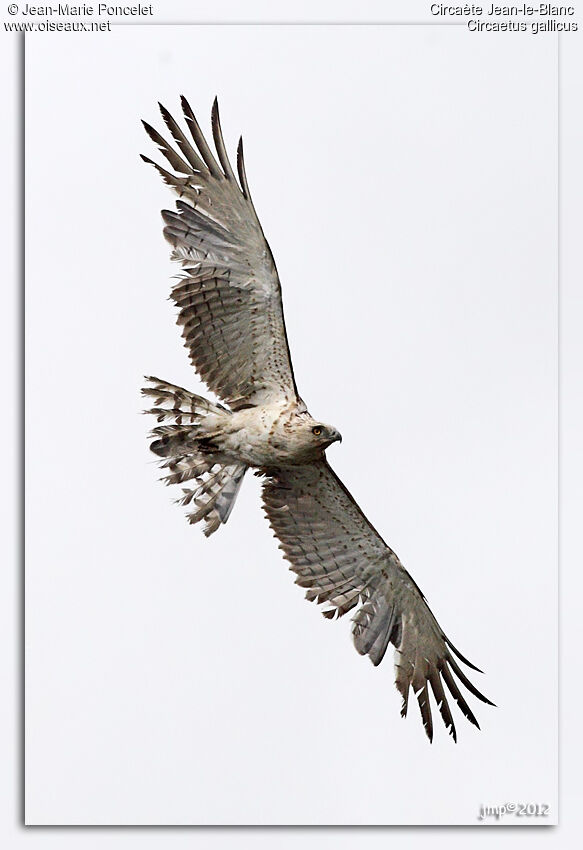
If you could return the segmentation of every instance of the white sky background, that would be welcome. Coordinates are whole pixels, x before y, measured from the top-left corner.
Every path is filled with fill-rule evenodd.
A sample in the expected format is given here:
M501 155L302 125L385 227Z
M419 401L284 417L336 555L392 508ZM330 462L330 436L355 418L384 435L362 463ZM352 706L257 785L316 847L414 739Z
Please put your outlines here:
M556 43L532 38L471 38L463 28L123 28L102 37L27 38L27 398L28 430L27 657L27 819L29 823L475 823L480 805L510 800L549 803L556 812ZM484 731L476 732L456 710L457 748L436 721L436 741L429 747L413 700L407 722L401 721L390 656L376 670L351 647L348 620L328 624L294 585L259 508L259 483L248 476L229 523L210 540L188 526L149 457L139 395L142 374L152 373L202 392L189 367L167 298L173 269L161 233L159 209L173 204L171 192L137 157L155 150L138 123L141 116L160 127L157 99L177 113L178 94L185 93L208 131L211 100L218 93L229 152L243 131L250 188L282 279L287 326L299 388L314 414L339 426L345 439L328 457L362 507L419 583L445 632L459 649L487 672L473 679L500 708L473 703Z

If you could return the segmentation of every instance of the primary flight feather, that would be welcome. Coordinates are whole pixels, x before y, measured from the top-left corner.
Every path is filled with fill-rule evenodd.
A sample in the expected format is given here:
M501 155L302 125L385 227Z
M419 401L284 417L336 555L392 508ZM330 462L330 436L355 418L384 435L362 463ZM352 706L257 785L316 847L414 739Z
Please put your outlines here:
M237 150L237 178L227 156L216 99L212 109L213 154L185 97L182 102L186 133L161 104L160 109L174 146L144 121L144 128L169 163L170 170L145 156L177 194L176 211L163 210L164 234L173 249L171 257L182 265L182 275L171 291L192 365L211 390L228 406L214 403L152 376L142 392L154 401L149 412L157 417L151 450L161 458L167 484L190 483L179 502L188 507L190 523L203 522L207 537L227 521L248 467L263 476L263 508L308 600L326 604L325 617L340 616L355 608L353 636L357 651L379 665L390 643L395 647L396 685L403 698L401 715L406 715L410 688L416 694L426 734L433 740L430 689L446 727L455 740L456 732L445 687L471 724L479 725L457 683L456 678L477 698L492 705L469 680L455 658L476 670L447 640L417 585L365 516L326 460L325 449L342 437L334 427L313 418L298 393L292 368L281 299L281 288L274 260L252 203L244 165L242 139Z

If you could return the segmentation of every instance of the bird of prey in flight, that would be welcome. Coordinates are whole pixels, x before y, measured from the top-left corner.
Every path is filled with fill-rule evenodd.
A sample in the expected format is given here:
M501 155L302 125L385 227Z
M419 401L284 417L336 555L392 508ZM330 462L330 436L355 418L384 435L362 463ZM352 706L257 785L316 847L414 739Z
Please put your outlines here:
M262 497L267 518L308 600L326 604L324 617L342 616L355 608L352 633L356 649L378 666L390 643L395 647L396 686L402 696L401 716L406 716L410 687L417 698L426 734L432 741L433 727L429 688L446 727L456 741L456 731L445 688L471 723L479 725L455 678L477 698L492 705L470 681L457 660L478 670L454 648L431 612L417 584L366 517L327 461L325 449L342 438L337 428L311 416L296 387L285 326L278 273L251 198L245 170L242 141L238 144L236 176L226 153L216 98L212 110L212 133L215 151L211 150L186 99L182 98L184 130L163 106L159 106L173 145L144 121L144 128L169 163L165 168L143 155L178 196L175 211L163 210L164 234L182 271L170 294L178 310L177 320L194 369L225 406L151 376L142 392L150 398L158 424L152 431L151 449L161 460L167 484L189 484L179 502L189 508L189 522L203 521L207 537L227 522L246 472L250 467L263 478Z

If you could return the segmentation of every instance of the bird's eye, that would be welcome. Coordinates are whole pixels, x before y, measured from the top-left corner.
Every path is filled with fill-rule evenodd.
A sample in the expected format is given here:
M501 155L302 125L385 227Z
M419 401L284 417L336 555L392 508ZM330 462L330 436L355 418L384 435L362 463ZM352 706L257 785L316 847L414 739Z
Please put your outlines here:
M315 436L319 436L322 434L322 430L321 426L316 426L312 428L312 432Z

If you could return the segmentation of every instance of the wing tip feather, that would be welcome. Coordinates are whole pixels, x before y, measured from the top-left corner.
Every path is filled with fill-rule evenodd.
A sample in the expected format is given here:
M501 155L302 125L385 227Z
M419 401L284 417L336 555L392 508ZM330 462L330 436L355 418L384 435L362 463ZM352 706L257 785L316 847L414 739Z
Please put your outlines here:
M447 645L460 660L468 666L475 671L483 674L485 672L471 662L456 648L445 634L441 635Z

